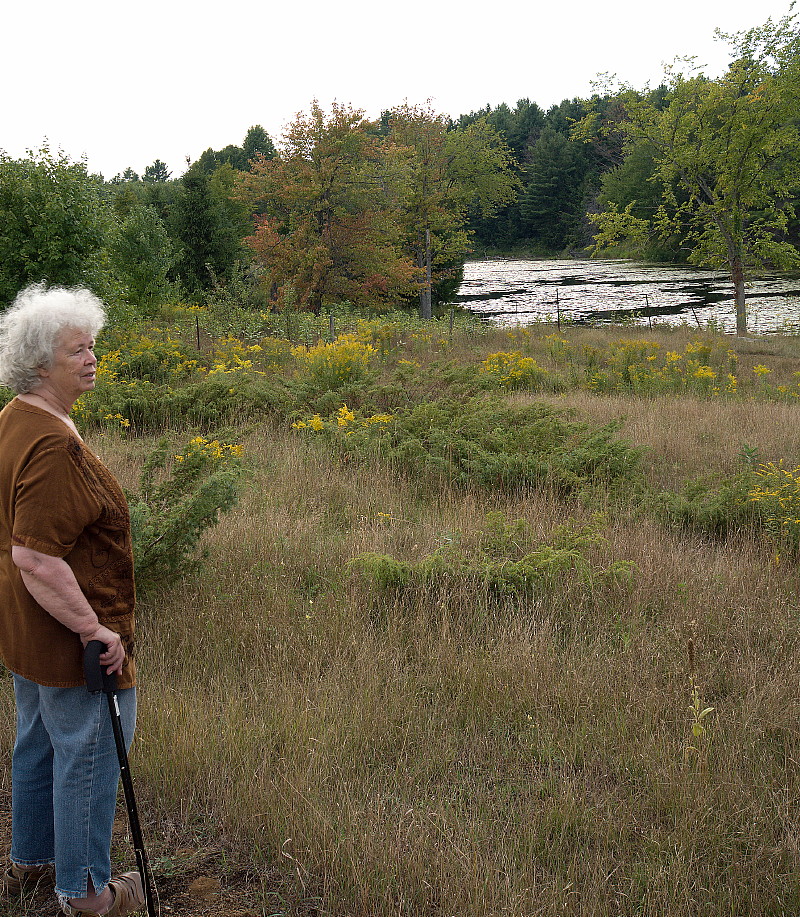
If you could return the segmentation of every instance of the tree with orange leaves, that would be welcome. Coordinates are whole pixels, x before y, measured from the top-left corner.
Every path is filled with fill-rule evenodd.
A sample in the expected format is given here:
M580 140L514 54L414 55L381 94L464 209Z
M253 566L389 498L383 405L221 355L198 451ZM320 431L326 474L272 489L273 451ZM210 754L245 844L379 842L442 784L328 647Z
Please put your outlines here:
M309 114L299 113L287 130L275 158L254 160L251 172L240 176L238 194L258 213L255 231L246 241L265 270L267 282L279 307L293 300L299 307L318 312L327 304L343 300L371 306L410 295L418 286L418 272L413 262L403 250L399 216L409 172L407 152L381 139L362 111L335 104L327 116L315 101Z

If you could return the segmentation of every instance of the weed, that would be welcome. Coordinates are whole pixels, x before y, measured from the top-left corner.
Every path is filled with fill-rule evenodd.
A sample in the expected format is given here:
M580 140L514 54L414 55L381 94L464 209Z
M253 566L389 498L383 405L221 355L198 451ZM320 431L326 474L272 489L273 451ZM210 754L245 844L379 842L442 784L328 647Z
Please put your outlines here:
M142 592L196 567L198 543L203 533L217 523L220 515L230 510L237 503L241 473L241 447L195 437L178 453L173 453L165 437L145 461L141 476L139 493L129 496L137 586Z

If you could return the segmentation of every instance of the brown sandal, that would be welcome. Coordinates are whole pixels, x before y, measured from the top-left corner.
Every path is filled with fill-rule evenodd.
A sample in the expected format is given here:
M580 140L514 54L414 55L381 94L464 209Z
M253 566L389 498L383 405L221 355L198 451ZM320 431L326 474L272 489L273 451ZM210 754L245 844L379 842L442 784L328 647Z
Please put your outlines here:
M144 909L146 902L141 877L138 871L133 871L121 875L110 882L109 886L114 896L112 905L103 917L124 917L137 911ZM77 910L69 906L63 913L69 917L101 917L95 911Z
M39 886L51 888L54 884L54 872L52 864L29 867L20 866L12 862L5 871L0 882L0 888L5 896L18 895L34 891Z

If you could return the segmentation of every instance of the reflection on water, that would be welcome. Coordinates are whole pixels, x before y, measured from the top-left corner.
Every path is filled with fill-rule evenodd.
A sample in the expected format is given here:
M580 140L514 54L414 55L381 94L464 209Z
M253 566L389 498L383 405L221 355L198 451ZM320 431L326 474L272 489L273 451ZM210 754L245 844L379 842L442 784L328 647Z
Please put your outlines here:
M724 332L735 333L735 312L730 278L724 273L681 266L657 265L617 260L543 260L494 259L467 262L456 302L500 325L564 321L591 322L624 320L646 325L655 323L686 324L704 327L711 323ZM800 329L800 276L772 275L749 281L746 292L749 331L761 333Z

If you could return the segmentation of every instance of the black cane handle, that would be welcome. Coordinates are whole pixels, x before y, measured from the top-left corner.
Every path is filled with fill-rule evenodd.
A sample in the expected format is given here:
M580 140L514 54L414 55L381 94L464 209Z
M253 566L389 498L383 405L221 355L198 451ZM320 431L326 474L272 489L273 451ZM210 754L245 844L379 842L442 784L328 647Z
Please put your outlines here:
M85 648L83 662L85 679L88 691L94 694L102 691L108 694L116 691L117 687L116 673L108 673L105 668L100 662L100 655L105 652L107 648L105 644L98 640L94 640L89 642Z

